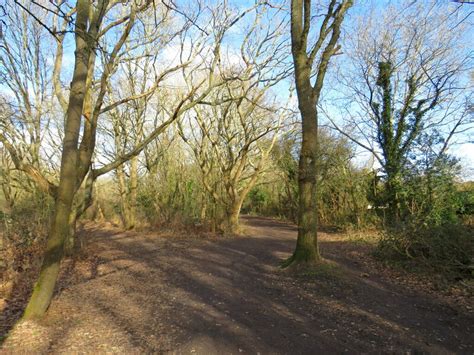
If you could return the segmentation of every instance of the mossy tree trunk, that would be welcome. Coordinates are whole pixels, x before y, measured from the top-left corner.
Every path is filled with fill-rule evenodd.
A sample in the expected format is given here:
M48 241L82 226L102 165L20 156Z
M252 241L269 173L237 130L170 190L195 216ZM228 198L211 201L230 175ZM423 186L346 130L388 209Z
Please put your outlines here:
M227 233L231 234L235 234L239 232L239 220L240 212L243 201L243 199L239 198L231 203L228 207L228 209L226 213L226 219L224 223L224 231Z
M135 228L136 222L137 199L138 179L138 157L136 156L130 160L130 171L129 192L129 196L130 212L128 224L126 229L131 229Z
M69 232L70 223L69 222L74 196L77 190L77 175L78 143L81 125L81 120L86 87L89 60L91 49L86 41L87 25L89 17L89 2L85 0L78 0L77 5L76 28L75 40L76 42L75 63L70 93L70 97L66 114L60 174L60 179L55 202L55 211L39 276L24 314L25 319L41 318L46 311L51 301L59 271L60 264L63 254L65 240Z
M116 170L116 174L118 182L119 193L120 197L120 206L122 223L124 228L129 229L130 214L129 193L126 180L125 175L124 165L120 165Z
M295 79L298 103L302 121L302 144L299 158L298 179L299 196L298 211L298 236L295 250L292 256L281 264L285 267L298 263L310 264L317 263L320 259L317 237L318 222L317 217L317 178L318 148L318 114L317 107L330 58L338 51L337 42L339 38L342 22L347 11L352 5L352 0L345 0L341 1L331 0L328 5L326 13L321 16L315 16L311 14L311 0L291 0L291 35L292 53L295 72ZM314 18L321 18L320 28L314 44L308 46L308 40Z
M121 212L123 224L124 228L128 230L135 228L136 222L137 193L138 183L138 157L134 156L130 161L129 168L130 168L129 177L127 180L123 164L116 169L117 178L119 183L119 185Z
M317 113L314 105L309 101L299 105L302 114L303 128L303 132L302 143L299 160L298 179L299 196L297 222L298 220L298 235L296 247L290 262L313 263L319 261L320 256L317 239L318 220L317 209L317 166L318 152L317 141L318 143Z
M93 193L94 181L93 176L91 171L89 173L84 181L83 186L75 195L73 202L69 219L69 232L66 238L64 247L66 255L73 255L76 248L76 229L78 220L93 203Z
M57 187L29 165L24 167L13 149L9 149L15 164L27 170L31 176L37 176L35 181L55 198L55 209L39 276L24 314L25 319L39 318L43 316L50 303L59 271L60 262L63 256L65 243L73 228L76 220L91 203L92 184L97 177L109 171L137 155L149 141L167 127L167 124L159 126L148 139L132 152L99 170L92 170L92 159L95 148L97 126L99 115L112 109L125 101L117 102L104 109L102 107L107 90L107 84L117 65L117 59L135 23L137 12L145 11L151 4L151 0L131 3L129 15L124 18L121 34L110 52L101 74L98 87L93 85L96 51L100 37L104 37L106 32L117 26L110 26L105 30L101 31L102 22L106 14L111 8L110 0L77 0L75 22L75 61L68 102L55 86L55 93L62 107L66 110L59 183ZM84 198L79 200L79 205L74 204L77 192L89 173L90 189L86 189ZM55 71L60 67L62 55L62 42L59 41L57 57L55 63ZM0 133L0 139L7 148L12 147ZM98 88L97 96L91 92ZM91 104L95 97L95 105ZM55 72L56 79L59 73Z

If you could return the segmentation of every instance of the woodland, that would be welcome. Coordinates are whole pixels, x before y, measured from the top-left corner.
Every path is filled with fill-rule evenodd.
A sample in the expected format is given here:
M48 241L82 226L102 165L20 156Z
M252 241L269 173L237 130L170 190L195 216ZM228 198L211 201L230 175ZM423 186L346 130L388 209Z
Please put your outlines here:
M474 311L474 5L467 1L335 0L0 0L0 353L302 353L473 353Z

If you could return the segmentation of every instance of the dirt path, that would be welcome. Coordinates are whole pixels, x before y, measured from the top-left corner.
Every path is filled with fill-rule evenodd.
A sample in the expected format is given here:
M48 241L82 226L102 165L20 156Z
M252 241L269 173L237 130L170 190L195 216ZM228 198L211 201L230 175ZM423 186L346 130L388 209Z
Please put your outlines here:
M339 265L323 272L296 278L275 267L281 259L289 256L294 246L296 231L294 227L267 219L245 217L247 237L207 240L170 238L89 227L83 233L87 234L86 256L66 263L58 292L44 321L39 324L20 324L3 345L1 352L10 353L25 351L64 353L76 352L85 353L111 352L122 353L180 353L187 354L242 353L265 354L269 353L300 354L355 352L385 352L474 353L474 317L429 295L413 291L392 282L360 261L361 246L341 240L337 235L321 234L321 248L325 257Z

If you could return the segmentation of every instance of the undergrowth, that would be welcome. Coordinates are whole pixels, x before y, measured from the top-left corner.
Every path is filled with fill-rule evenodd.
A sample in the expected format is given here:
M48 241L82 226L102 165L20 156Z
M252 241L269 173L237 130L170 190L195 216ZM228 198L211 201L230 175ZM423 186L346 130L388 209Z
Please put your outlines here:
M472 228L468 225L458 224L448 224L437 226L417 225L410 224L388 228L381 233L380 240L374 254L380 260L386 264L402 268L411 271L423 273L438 273L450 281L473 279L474 275L474 237Z

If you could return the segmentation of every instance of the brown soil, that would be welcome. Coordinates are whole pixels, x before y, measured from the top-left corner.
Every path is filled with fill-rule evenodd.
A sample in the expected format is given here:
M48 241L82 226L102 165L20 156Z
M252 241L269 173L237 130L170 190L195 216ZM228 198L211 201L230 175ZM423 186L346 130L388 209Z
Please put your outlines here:
M86 245L80 257L66 260L57 293L45 319L40 323L22 322L13 328L0 353L162 353L225 354L254 353L302 354L355 352L412 353L474 353L474 317L471 306L455 305L440 297L395 280L367 257L370 248L340 235L321 233L321 251L328 262L320 268L301 275L295 275L277 268L279 262L290 255L295 243L296 229L290 225L263 218L245 217L246 236L231 238L174 238L146 233L121 232L111 228L89 226L82 232ZM5 316L0 320L8 325L17 314L5 307Z

